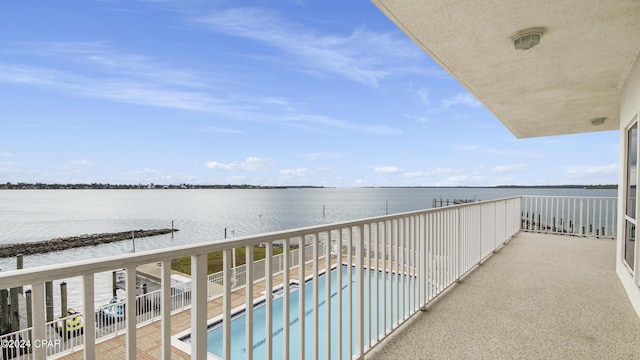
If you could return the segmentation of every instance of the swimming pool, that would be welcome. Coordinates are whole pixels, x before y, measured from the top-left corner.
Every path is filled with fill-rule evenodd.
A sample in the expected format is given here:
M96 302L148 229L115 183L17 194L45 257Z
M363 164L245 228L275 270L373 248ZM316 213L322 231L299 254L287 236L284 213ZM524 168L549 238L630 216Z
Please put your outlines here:
M365 344L375 337L375 323L375 311L378 310L378 329L382 335L385 331L382 324L389 328L392 323L398 323L398 316L404 317L403 307L398 311L390 311L391 303L397 302L396 289L405 286L408 291L407 299L400 297L402 301L406 301L406 313L414 304L414 277L373 270L365 270L364 285L365 303L368 304L367 296L371 297L371 306L365 306L364 329L370 329L369 338L365 332ZM352 314L356 315L355 286L347 287L349 267L341 266L343 284L337 285L338 271L334 268L331 272L331 357L336 359L338 354L337 344L338 322L342 323L342 358L350 358L356 351L349 351L349 341L348 292L350 287L353 292ZM298 346L300 333L299 308L299 292L297 286L291 285L289 315L290 338L288 351L291 359L299 358ZM264 302L254 305L253 357L257 359L266 358L266 335L265 307ZM272 323L273 353L275 357L283 353L283 301L282 294L276 291L273 295L273 312ZM246 350L245 317L243 311L233 317L231 323L231 359L244 359ZM319 298L318 313L318 340L319 356L324 359L327 346L326 325L326 296L325 287L327 276L324 274L318 277ZM305 358L312 358L313 314L313 280L305 282ZM221 359L223 355L223 326L214 324L208 331L207 351ZM383 294L387 295L387 309L377 306L378 302L382 303ZM379 278L379 298L375 298L375 276ZM342 293L342 311L338 311L338 288ZM355 324L352 336L353 344L356 343ZM386 275L386 291L382 290L383 279ZM355 284L355 270L352 269L353 280ZM372 291L368 290L370 281L372 285ZM385 323L383 317L387 318Z

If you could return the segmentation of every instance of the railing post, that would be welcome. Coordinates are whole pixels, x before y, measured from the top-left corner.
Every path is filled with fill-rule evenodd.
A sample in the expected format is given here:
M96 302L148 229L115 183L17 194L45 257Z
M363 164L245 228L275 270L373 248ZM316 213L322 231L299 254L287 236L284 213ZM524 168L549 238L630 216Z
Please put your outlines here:
M203 360L207 359L207 264L207 253L191 255L191 297L192 301L191 308L191 354L193 359ZM230 285L228 282L229 279L225 277L225 291ZM230 318L224 318L225 324L230 326Z
M463 252L462 247L463 249L462 238L462 230L461 209L456 209L457 245L458 250L457 253L457 268L456 281L459 283L463 272Z
M126 297L125 319L126 327L126 357L128 360L132 360L136 359L137 346L136 327L136 307L136 266L125 268L126 281L125 279Z
M362 284L368 291L366 298L366 317L368 326L364 329L365 339L365 343L367 347L371 345L372 315L372 295L371 291L372 289L371 282L372 278L371 261L371 251L372 229L371 224L365 224L363 227L364 232L361 239L366 242L362 245L365 252L364 260L366 265L366 284ZM365 305L363 304L363 310ZM363 267L363 272L365 271Z
M318 346L319 332L319 304L319 281L318 276L319 272L318 265L319 260L318 257L319 248L318 250L319 234L315 232L314 236L314 240L312 244L312 274L313 278L312 287L313 291L312 298L312 311L313 316L312 320L313 326L312 336L313 334L312 351L312 357L317 360L319 348Z
M347 259L348 268L347 275L348 303L347 307L348 327L347 331L348 333L348 351L349 357L352 357L354 348L353 343L353 326L354 322L353 309L354 309L353 302L353 275L354 271L353 266L353 229L350 227L346 228L347 234L348 247L347 254Z
M290 305L290 256L289 258L290 250L290 241L288 237L283 240L283 251L282 255L283 269L283 309L289 309ZM283 352L282 356L284 360L289 360L290 327L289 311L283 311Z
M223 318L224 325L223 332L223 359L231 359L231 285L232 278L231 269L231 261L232 263L231 255L232 249L224 249L223 252ZM193 319L194 314L192 312L192 331L194 330ZM206 360L206 354L202 357ZM204 327L206 330L206 323ZM194 354L192 349L192 355Z
M265 348L266 352L266 360L272 360L273 337L269 335L273 333L273 308L272 301L273 295L272 291L273 285L273 266L272 262L273 252L273 243L270 241L266 243L265 254L265 324L266 344ZM283 328L288 326L284 325Z
M428 293L429 285L427 273L428 250L427 249L426 222L426 215L421 214L419 218L420 223L419 228L419 244L420 250L418 259L420 264L419 275L420 295L419 308L421 308L425 305L428 300Z
M31 340L33 345L37 339L37 341L41 342L45 340L45 316L44 312L45 304L45 287L43 282L32 284L32 303L33 323ZM43 346L32 346L33 352L33 360L39 360L46 359L46 348Z
M342 267L342 229L338 229L337 232L337 272L337 276L336 289L338 289L337 294L337 307L336 311L338 315L336 323L336 337L337 341L336 345L337 355L337 359L340 360L342 357L342 350L343 346L342 339L342 335L343 331L342 327L343 307L343 295L342 288L343 284ZM348 269L349 273L352 269Z
M483 213L482 206L481 204L478 208L479 216L478 215L479 227L479 242L478 240L479 248L478 247L479 254L477 263L480 265L483 257L482 249L483 235L483 217ZM528 214L527 217L528 219Z
M418 243L417 243L419 227L419 218L415 215L411 217L412 228L411 235L411 243L410 260L411 264L410 281L410 289L412 303L410 303L410 314L413 314L419 302L418 295L418 283L416 279L418 279L418 269L417 265Z
M96 335L95 331L96 327L94 303L94 274L83 274L83 302L84 324L85 328L84 335L84 359L96 359L95 348L95 339Z
M386 247L389 231L388 224L390 220L386 220L382 222L383 229L382 236L381 249L382 265L382 269L381 267L383 277L382 282L382 308L387 309L387 303L388 289L387 282L388 274L391 274L390 268L388 268L387 261L387 245ZM387 325L387 313L385 309L382 319L382 328L384 335L386 335Z
M405 267L406 263L405 256L405 245L407 229L406 218L401 218L398 220L399 230L399 236L397 245L399 257L397 262L398 266L398 309L399 307L398 325L405 318L406 312L406 304L405 300L406 296L405 291Z
M306 248L305 234L300 236L298 251L299 259L299 277L298 275L299 283L298 293L299 295L299 343L298 347L300 360L304 360L305 356L305 282Z
M246 277L245 298L245 321L246 343L246 354L245 352L246 359L253 359L253 332L254 328L253 319L253 285L254 279L253 246L248 244L245 248L245 273ZM265 296L271 296L267 291ZM269 332L266 336L270 336Z
M171 358L171 278L171 260L167 260L161 262L161 287L160 300L161 322L161 356L163 360L167 360Z
M497 245L496 243L497 239L497 211L498 211L496 202L493 202L493 210L494 208L493 217L493 253L496 253ZM540 230L540 226L538 222L538 230ZM537 209L537 205L536 203L536 207Z
M580 231L582 231L582 234L580 235L584 235L584 228L583 223L584 225L583 217L584 203L584 199L581 198L580 201Z
M374 245L374 261L375 265L371 274L375 280L375 291L374 295L375 305L375 324L374 329L375 335L374 339L375 339L377 343L380 339L380 330L379 325L380 321L379 317L380 301L380 293L379 288L380 278L378 274L383 274L384 277L384 271L380 272L379 253L380 227L380 223L378 220L375 224L376 233Z

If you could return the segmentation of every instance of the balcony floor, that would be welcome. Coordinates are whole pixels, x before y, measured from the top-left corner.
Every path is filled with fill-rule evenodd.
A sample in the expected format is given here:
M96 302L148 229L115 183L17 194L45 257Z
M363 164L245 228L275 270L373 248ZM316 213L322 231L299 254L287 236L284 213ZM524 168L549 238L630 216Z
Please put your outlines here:
M615 241L567 236L520 233L485 263L465 278L425 312L419 313L368 354L366 359L564 359L568 358L595 359L640 359L640 320L633 309L615 272Z

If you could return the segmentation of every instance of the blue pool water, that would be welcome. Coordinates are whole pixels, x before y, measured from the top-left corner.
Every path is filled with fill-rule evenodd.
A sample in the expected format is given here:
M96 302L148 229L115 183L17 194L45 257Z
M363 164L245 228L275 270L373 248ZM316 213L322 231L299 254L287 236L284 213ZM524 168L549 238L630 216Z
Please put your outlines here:
M397 281L402 292L403 280L410 294L410 306L414 306L413 300L415 287L410 277L369 270L365 271L364 285L365 313L364 317L365 329L369 329L370 321L375 321L375 308L378 312L379 328L380 333L384 333L382 317L386 317L386 326L397 322L397 311L390 311L390 296L396 302ZM342 285L338 286L336 268L331 273L331 358L337 358L337 332L338 322L342 323L342 358L351 358L355 351L349 351L348 330L350 320L348 316L348 267L342 266ZM291 359L298 358L300 329L299 312L299 291L292 287L290 299L289 319L290 339L288 351ZM231 359L244 359L246 350L245 317L243 312L231 319ZM253 354L256 359L265 358L266 344L265 306L261 304L254 307L254 338ZM274 294L272 323L273 355L277 357L284 352L283 345L283 298ZM326 329L326 275L320 275L319 280L319 299L318 316L319 320L318 335L319 356L324 359L327 346ZM305 285L305 358L313 358L313 283L309 280ZM222 358L223 326L215 326L208 331L208 352ZM378 276L379 282L380 300L383 296L382 279L386 276L387 292L387 309L382 309L382 299L379 307L376 302L374 277ZM342 314L338 310L338 288L342 293ZM355 273L352 287L354 303L352 308L355 319ZM375 338L375 324L371 325L370 338ZM355 325L354 323L352 337L355 348ZM372 292L369 291L369 280L367 276L371 276ZM371 309L366 305L369 297L371 298ZM365 345L370 339L365 335ZM401 295L399 301L405 301ZM400 316L404 315L401 311Z

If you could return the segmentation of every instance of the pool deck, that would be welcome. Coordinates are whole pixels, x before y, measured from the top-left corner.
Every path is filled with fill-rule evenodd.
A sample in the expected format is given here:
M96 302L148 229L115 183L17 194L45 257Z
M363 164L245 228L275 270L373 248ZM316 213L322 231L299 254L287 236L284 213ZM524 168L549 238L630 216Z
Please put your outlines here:
M378 360L403 358L408 359L640 359L640 320L629 301L615 271L616 242L612 240L566 236L520 233L485 263L454 287L425 312L420 312L371 351L365 358Z
M137 359L145 360L146 359L153 360L161 358L161 321L156 321L137 328L136 334L137 342ZM116 337L105 340L96 344L96 358L101 359L126 359L126 338L123 334ZM172 315L171 320L171 332L173 336L191 328L191 313L190 308ZM208 301L208 319L222 315L222 296ZM245 287L232 291L231 309L245 305ZM254 298L262 297L265 290L265 281L259 281L254 284ZM172 346L171 359L191 359L190 355ZM80 350L62 357L60 359L84 359L84 350ZM298 280L298 266L290 269L290 280ZM282 273L273 277L274 286L282 283ZM312 273L312 263L305 265L306 276Z

